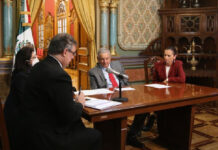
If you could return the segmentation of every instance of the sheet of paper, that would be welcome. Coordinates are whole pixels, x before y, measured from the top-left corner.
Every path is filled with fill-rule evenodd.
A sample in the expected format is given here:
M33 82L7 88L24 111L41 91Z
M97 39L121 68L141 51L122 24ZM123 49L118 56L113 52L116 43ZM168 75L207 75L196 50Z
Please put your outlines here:
M104 99L100 99L89 97L85 97L85 98L86 99L85 106L90 107L96 109L102 110L110 107L115 106L122 104L121 102L117 102Z
M123 91L127 91L134 90L136 89L129 87L125 87L120 89ZM115 90L119 91L119 88L115 88Z
M87 90L84 90L80 91L84 93L84 95L92 95L105 94L113 93L113 91L109 91L111 90L104 88L99 89ZM74 93L77 94L78 94L78 90L77 92Z
M148 84L144 85L147 86L155 88L169 88L171 86L160 84Z

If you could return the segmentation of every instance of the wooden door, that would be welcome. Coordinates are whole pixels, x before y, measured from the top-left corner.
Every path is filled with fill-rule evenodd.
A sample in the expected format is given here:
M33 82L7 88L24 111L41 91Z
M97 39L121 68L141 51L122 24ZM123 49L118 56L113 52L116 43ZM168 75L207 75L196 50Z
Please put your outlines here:
M88 42L88 38L86 33L82 26L82 25L79 24L79 29L78 27L79 35L78 43L77 64L77 68L79 72L78 74L79 76L79 88L80 86L83 90L85 89L89 89L89 81L88 72L90 68L90 54L89 56L90 51L88 47L89 47Z

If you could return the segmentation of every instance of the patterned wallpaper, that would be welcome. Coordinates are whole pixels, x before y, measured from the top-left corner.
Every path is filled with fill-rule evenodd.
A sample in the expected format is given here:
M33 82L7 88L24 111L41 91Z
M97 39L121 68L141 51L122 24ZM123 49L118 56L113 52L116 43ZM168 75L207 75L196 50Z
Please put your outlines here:
M160 17L158 13L158 9L162 6L163 0L120 0L118 11L118 43L120 47L124 50L144 50L148 45L151 41L158 37L159 37L161 28L161 22Z

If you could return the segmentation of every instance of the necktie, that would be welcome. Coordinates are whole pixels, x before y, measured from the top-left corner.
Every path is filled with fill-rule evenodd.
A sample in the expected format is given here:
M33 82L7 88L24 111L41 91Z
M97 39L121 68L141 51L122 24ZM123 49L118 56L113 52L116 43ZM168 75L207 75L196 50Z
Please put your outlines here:
M113 73L109 73L109 78L111 82L113 87L115 88L119 86L118 85L114 76Z

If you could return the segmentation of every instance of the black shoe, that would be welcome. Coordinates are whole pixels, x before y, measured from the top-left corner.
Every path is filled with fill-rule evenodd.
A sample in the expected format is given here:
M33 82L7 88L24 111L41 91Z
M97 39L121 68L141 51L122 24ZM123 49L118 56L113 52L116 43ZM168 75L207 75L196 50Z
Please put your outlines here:
M134 146L132 147L142 148L142 149L146 146L144 144L139 141L138 140L136 137L137 136L127 136L127 139L126 144L129 145Z
M150 131L151 128L146 126L143 126L142 130L145 131Z
M150 131L153 126L155 118L155 116L153 115L151 115L148 120L147 124L144 126L142 128L143 131Z

